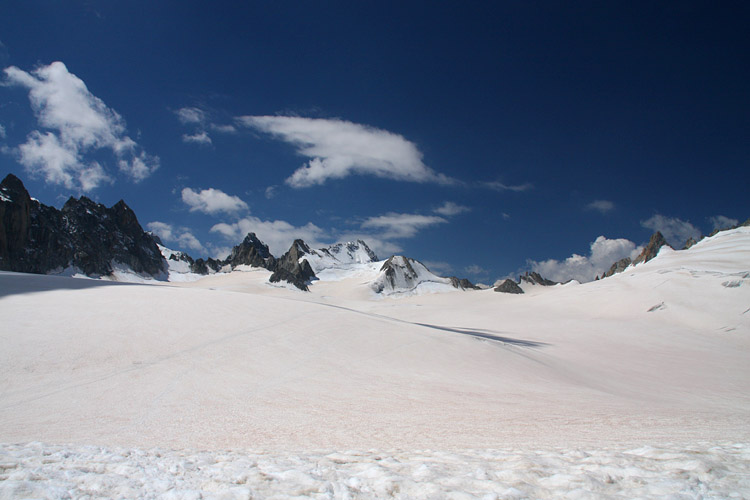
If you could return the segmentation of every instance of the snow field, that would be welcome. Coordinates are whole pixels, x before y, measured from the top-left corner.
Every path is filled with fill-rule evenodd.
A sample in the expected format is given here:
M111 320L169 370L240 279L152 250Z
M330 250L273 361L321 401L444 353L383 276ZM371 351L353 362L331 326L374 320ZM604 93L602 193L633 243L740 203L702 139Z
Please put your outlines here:
M448 451L370 451L310 452L296 454L226 451L183 451L83 446L55 446L32 442L27 445L0 445L0 498L31 498L49 499L82 498L243 499L259 498L368 499L388 498L407 499L639 498L712 499L747 498L750 494L750 446L730 443L684 447L642 447L634 449L524 449Z

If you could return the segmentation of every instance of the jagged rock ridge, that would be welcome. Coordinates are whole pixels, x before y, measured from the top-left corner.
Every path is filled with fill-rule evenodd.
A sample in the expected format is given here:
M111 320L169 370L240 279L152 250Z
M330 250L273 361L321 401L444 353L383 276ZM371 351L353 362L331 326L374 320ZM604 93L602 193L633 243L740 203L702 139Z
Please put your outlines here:
M121 200L110 208L84 197L77 199L71 197L60 210L40 203L30 197L22 182L12 174L8 174L0 185L0 270L43 274L61 271L67 268L78 268L88 276L106 276L112 273L115 265L120 264L140 274L162 279L166 276L167 265L153 237L142 229L134 212Z

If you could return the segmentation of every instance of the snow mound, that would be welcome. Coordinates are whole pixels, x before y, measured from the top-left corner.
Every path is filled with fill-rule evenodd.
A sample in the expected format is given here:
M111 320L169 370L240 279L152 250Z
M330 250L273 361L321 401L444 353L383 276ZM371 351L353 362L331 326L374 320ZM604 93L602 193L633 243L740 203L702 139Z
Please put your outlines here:
M437 276L419 261L402 256L391 256L382 266L378 275L370 284L371 289L376 293L384 295L396 295L430 293L450 291L457 290L452 284L450 279Z
M377 257L363 240L358 240L355 242L338 243L322 249L312 250L307 254L303 256L300 260L307 260L316 275L321 271L327 269L348 268L360 264L367 264L377 261Z

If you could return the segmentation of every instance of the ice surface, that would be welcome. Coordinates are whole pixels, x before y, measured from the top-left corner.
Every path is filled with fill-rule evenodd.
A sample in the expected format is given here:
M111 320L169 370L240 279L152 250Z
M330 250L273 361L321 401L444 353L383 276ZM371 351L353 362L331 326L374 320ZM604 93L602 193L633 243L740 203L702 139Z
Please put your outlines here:
M543 292L511 297L488 290L465 293L415 295L391 300L372 300L367 281L371 264L316 282L309 293L267 286L269 271L262 269L214 275L190 283L124 284L64 277L0 273L0 442L9 443L0 447L0 497L131 496L202 497L438 498L635 497L712 498L748 497L750 425L750 227L719 233L684 251L666 252L623 273L592 283L551 287Z
M263 498L372 499L388 498L409 499L455 498L459 499L592 498L747 498L750 494L750 448L746 445L726 444L683 448L593 449L442 451L370 451L311 452L300 454L224 451L209 452L107 448L88 446L53 446L31 443L0 446L0 498L155 498L238 499Z

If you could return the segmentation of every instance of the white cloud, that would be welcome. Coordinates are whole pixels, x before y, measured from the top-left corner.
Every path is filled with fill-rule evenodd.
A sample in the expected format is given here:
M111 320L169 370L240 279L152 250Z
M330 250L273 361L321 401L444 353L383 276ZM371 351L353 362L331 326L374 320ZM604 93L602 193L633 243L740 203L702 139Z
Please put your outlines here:
M205 248L201 243L187 228L174 226L170 224L158 221L150 222L146 225L149 230L158 236L163 242L175 244L182 248L187 248L198 251L205 252Z
M444 216L452 216L471 211L471 208L451 202L446 202L441 206L433 211Z
M719 215L708 218L712 225L712 230L719 230L724 229L735 226L739 223L739 220L720 215Z
M228 133L226 134L236 133L236 127L230 124L211 124L210 127L211 129L221 133Z
M20 163L33 175L41 175L48 182L62 184L67 187L89 191L112 179L99 163L85 161L84 154L97 150L110 150L115 156L120 170L137 182L149 176L159 165L158 157L148 155L126 133L125 123L121 116L89 91L83 81L69 71L62 62L54 62L47 66L41 66L30 73L13 66L4 69L7 84L24 87L29 90L29 100L40 126L50 131L43 133L37 130L30 133L26 142L17 148Z
M265 189L265 195L266 199L271 199L276 196L277 192L277 186L270 186Z
M301 238L310 246L314 248L326 246L320 242L325 236L325 232L317 226L311 223L301 226L295 226L283 220L269 221L250 216L233 223L220 223L213 226L209 231L221 234L230 241L240 242L249 232L254 232L269 248L273 255L280 256L288 250L295 239Z
M311 159L287 178L286 183L295 188L300 188L323 184L330 179L339 179L355 174L365 174L402 181L454 184L456 181L434 171L423 163L422 154L415 145L400 135L376 128L337 119L318 119L284 116L238 116L236 123L271 134L279 139L295 146L298 153Z
M193 124L198 124L203 125L206 120L206 113L202 110L198 108L194 107L185 107L178 109L175 113L181 123L186 125Z
M190 208L191 212L197 211L213 215L223 212L231 214L243 211L248 210L248 205L238 197L229 195L220 190L212 188L196 191L190 188L184 188L181 193L182 199Z
M485 276L487 275L489 271L478 265L471 265L466 267L465 266L464 271L468 274L474 276Z
M448 222L444 217L413 214L388 213L384 215L367 218L361 225L361 229L374 229L379 231L382 238L389 239L410 238L416 235L417 232L424 228Z
M606 271L617 261L625 257L636 258L643 249L627 239L609 239L600 235L590 246L590 253L586 256L575 254L562 261L551 259L539 262L535 261L529 261L530 267L545 278L560 282L564 282L573 279L582 282L587 282Z
M644 221L641 221L641 225L653 231L659 231L673 248L682 248L687 240L692 237L697 240L701 237L701 231L689 222L676 218L668 217L658 214Z
M212 144L212 140L205 131L200 131L193 134L183 134L182 138L183 142L194 143L199 144L208 145Z
M588 209L599 211L600 213L605 214L608 212L612 211L615 207L614 203L610 201L606 200L595 200L587 205Z

